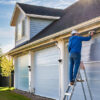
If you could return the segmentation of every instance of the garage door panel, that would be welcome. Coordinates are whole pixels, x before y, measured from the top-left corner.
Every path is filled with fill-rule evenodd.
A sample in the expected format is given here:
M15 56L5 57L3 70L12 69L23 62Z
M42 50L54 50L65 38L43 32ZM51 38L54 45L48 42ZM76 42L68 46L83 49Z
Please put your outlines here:
M53 65L57 65L57 61L55 60L53 60L54 63L52 64L52 61L47 60L44 61L43 58L41 61L39 60L35 62L38 62L37 65L45 65L43 66L47 65L47 67L49 63L50 65L48 66L52 65L51 66Z
M36 64L44 64L48 63L47 64L52 62L52 58L53 60L53 64L57 64L57 59L55 58L58 58L58 55L54 56L56 55L52 56L54 55L50 56L49 56L49 60L48 57L48 56L44 57L42 55L42 59L41 57L37 57L36 62ZM37 63L37 62L38 62L39 63Z
M50 70L49 71L44 71L44 70L43 71L39 71L38 73L35 74L38 74L38 76L35 77L39 79L46 79L47 78L47 76L44 74L47 73L48 76L48 79L59 79L57 78L58 77L58 74L52 74L55 73L56 70L55 71L52 71L50 72ZM41 74L41 77L40 77ZM52 73L51 73L52 72Z
M54 54L56 51L55 47L53 47L55 49L52 49L52 47L49 48L45 48L47 49L42 50L42 53L45 53L45 55L49 55L48 52L50 49L51 54ZM41 55L42 55L40 50L39 52L38 50L38 54Z
M58 51L57 47L53 47L49 48L39 51L35 53L35 92L38 96L39 95L47 97L56 99L59 98L59 65L58 61L59 55L59 49Z
M41 83L42 86L37 86L36 90L35 91L36 91L36 94L41 95L41 96L49 97L49 98L58 98L57 95L55 95L57 93L57 91L59 91L59 89L56 88L55 86L58 84L57 82L55 84L51 84L51 82L52 80L48 81L50 84L47 85L44 85L44 82L46 82L45 80L43 83ZM40 85L40 84L37 84L37 85ZM54 87L55 87L55 88ZM51 92L52 91L52 92Z
M100 81L100 62L97 62L93 63L87 63L85 64L88 77L89 80L96 81Z
M28 55L23 55L25 56L21 56L17 58L17 64L18 78L17 82L18 80L18 87L17 88L21 90L28 91L29 87L29 83L28 74Z

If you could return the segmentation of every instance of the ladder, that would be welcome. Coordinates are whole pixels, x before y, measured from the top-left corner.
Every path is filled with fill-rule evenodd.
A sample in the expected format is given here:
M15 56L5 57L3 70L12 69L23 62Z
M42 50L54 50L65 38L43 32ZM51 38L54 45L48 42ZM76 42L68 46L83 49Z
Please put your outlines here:
M76 84L78 81L76 80L74 84L75 85L70 85L70 83L67 87L67 89L65 93L64 98L63 100L67 100L71 100L73 95ZM92 94L90 89L88 81L86 72L85 68L83 64L83 61L82 63L82 67L84 74L86 83L90 97L90 100L93 100ZM83 81L81 81L81 84L84 96L84 100L87 100L86 94L84 86ZM82 76L80 72L80 68L77 76L78 78L79 76L80 80L82 80ZM66 99L66 98L67 98L68 99Z

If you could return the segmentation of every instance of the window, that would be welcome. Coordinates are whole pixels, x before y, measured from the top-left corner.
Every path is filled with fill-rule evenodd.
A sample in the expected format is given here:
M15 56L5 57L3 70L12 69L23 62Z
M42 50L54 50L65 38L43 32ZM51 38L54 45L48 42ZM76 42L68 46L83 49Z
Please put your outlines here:
M18 40L22 39L23 36L24 38L25 34L25 21L23 19L22 22L18 23L16 33L16 40Z
M22 23L22 37L25 36L25 20L23 20Z

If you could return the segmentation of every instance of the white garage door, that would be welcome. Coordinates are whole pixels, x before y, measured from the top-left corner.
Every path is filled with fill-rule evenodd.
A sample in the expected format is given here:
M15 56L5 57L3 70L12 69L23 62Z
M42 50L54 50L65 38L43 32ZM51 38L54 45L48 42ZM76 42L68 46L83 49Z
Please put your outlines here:
M35 53L35 94L40 95L46 97L57 99L59 98L59 65L58 61L59 57L59 49L58 51L57 47L52 47L50 48L49 48L39 51Z
M17 88L21 90L28 91L29 89L29 85L28 72L28 55L23 55L25 56L21 56L17 58L17 67L16 65L17 69L17 76L14 76L18 79L16 81L17 83Z

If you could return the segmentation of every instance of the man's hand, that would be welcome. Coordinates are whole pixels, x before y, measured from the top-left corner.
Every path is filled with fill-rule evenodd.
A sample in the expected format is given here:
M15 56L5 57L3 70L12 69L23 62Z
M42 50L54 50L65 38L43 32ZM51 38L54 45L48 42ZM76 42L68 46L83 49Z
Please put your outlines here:
M95 31L90 31L89 34L91 37L93 36Z

